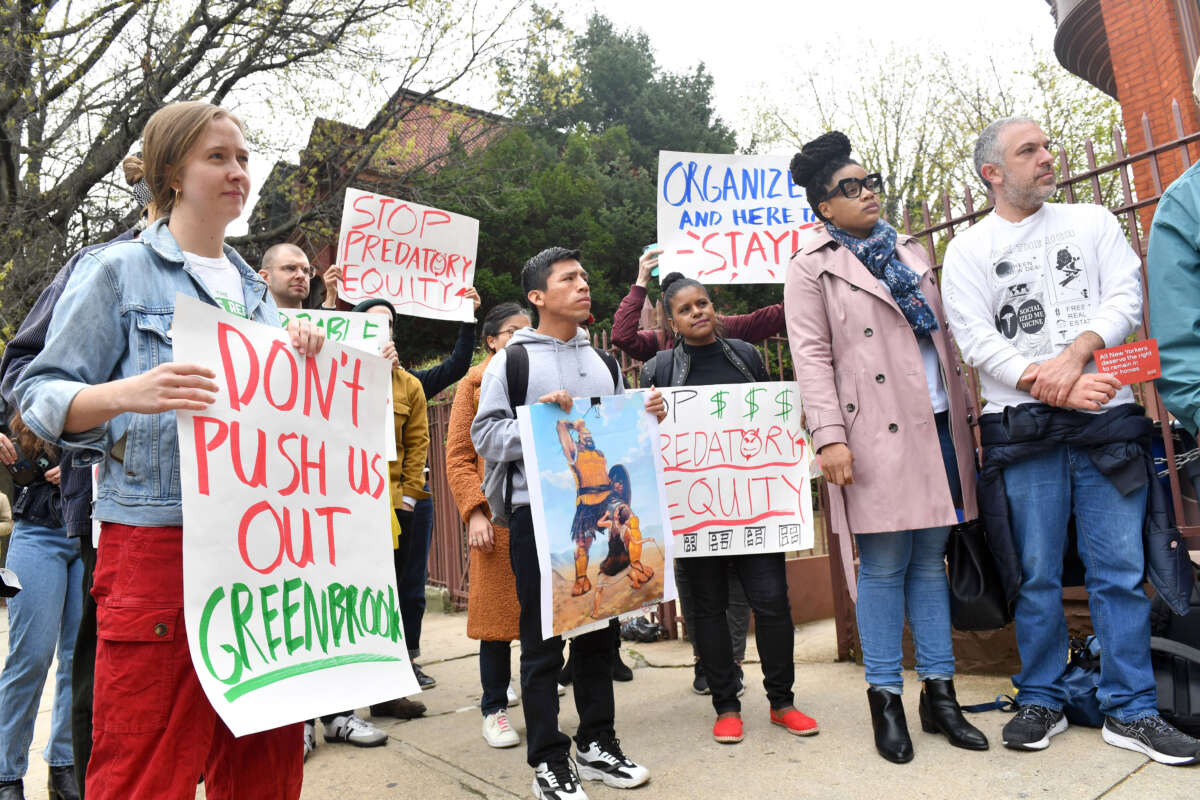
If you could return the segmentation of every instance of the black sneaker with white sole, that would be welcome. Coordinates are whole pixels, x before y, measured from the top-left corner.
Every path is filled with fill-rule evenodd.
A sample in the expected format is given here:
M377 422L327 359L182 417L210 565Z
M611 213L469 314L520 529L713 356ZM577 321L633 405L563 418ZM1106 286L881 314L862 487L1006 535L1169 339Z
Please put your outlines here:
M589 800L583 790L578 776L569 759L565 757L553 762L542 762L537 765L532 786L533 796L539 800Z
M648 769L632 761L621 751L618 738L591 741L586 747L577 747L576 761L579 777L587 780L602 781L607 785L616 788L633 788L649 781L650 774Z
M1056 711L1045 706L1033 705L1025 705L1020 707L1013 719L1004 726L1002 733L1002 741L1004 746L1011 749L1036 751L1048 748L1050 738L1066 730L1068 723L1062 711Z
M1200 741L1178 730L1158 715L1154 715L1123 724L1112 717L1106 717L1102 732L1103 740L1114 746L1140 752L1160 763L1175 766L1190 765L1200 763Z

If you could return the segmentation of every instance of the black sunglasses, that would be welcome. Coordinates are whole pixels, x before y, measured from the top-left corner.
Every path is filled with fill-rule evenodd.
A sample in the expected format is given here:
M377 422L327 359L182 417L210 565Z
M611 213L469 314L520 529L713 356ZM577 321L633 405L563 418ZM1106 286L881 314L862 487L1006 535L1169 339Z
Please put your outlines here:
M861 179L853 177L842 179L821 201L829 200L840 193L849 199L857 198L864 187L875 194L880 194L883 187L883 178L881 173L871 173Z

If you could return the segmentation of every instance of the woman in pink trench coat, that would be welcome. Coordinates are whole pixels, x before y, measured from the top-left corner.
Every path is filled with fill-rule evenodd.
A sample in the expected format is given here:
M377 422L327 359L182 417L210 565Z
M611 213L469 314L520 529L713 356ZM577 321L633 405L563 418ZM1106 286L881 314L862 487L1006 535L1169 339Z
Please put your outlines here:
M848 533L855 533L860 555L857 613L876 747L884 758L902 764L914 756L902 705L901 640L906 613L914 637L918 675L924 681L919 704L923 731L945 734L956 747L987 750L987 738L963 718L953 687L954 664L944 552L951 525L976 516L973 423L967 391L934 276L918 244L879 219L881 179L850 159L850 143L842 133L832 131L807 144L792 162L792 175L827 228L792 257L785 281L785 313L789 340L809 428L829 486L831 525L848 549Z

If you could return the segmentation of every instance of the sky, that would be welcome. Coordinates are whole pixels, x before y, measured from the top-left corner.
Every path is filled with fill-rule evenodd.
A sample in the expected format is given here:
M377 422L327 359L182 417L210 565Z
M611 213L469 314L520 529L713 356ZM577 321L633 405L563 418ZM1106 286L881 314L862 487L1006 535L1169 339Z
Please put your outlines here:
M819 3L811 0L743 0L735 6L706 0L594 0L572 4L561 12L571 29L582 31L591 12L603 13L621 29L639 28L649 36L659 65L672 72L690 71L702 61L714 78L715 106L720 117L737 132L741 144L749 140L748 108L754 98L787 93L788 87L822 65L820 60L829 52L854 53L868 66L873 54L892 47L945 50L964 59L984 59L993 54L1004 58L1014 52L1027 53L1029 42L1051 59L1055 26L1047 0L1005 0L1001 2L974 0L852 0ZM229 228L230 236L243 233L260 188L278 154L261 154L252 160L252 192L245 215ZM487 108L490 82L482 78L458 87L448 99ZM296 130L306 138L312 120L297 120ZM297 140L296 151L281 154L294 163L305 141ZM386 86L383 97L395 88Z

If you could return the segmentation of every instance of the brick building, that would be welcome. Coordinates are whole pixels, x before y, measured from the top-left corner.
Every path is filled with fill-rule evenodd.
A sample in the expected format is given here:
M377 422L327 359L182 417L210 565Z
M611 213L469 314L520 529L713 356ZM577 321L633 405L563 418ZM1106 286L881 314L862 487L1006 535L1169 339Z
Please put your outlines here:
M1056 21L1055 54L1064 67L1120 102L1128 150L1134 153L1144 151L1151 145L1163 145L1179 138L1172 101L1177 101L1182 130L1189 133L1200 129L1200 115L1192 98L1192 73L1200 54L1200 0L1047 0ZM1165 186L1183 171L1181 159L1171 157L1158 159L1160 185ZM1135 166L1135 182L1139 196L1154 195L1154 180L1147 164Z
M367 125L360 127L324 118L316 118L297 164L277 161L266 179L248 224L252 234L269 234L261 247L287 241L302 248L318 271L309 303L318 305L324 293L320 274L334 259L344 191L347 185L403 196L406 182L416 173L435 170L456 146L469 152L494 138L508 120L494 114L403 89L394 94ZM315 211L311 218L298 225L291 223L302 211ZM242 252L255 265L260 254L249 248Z

